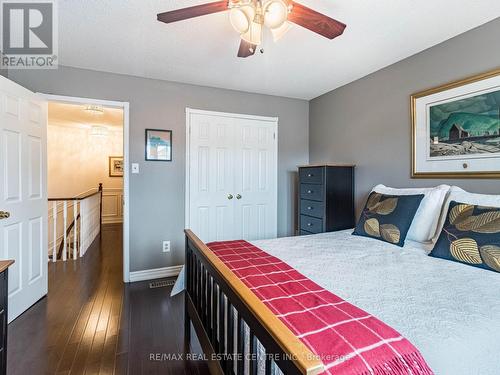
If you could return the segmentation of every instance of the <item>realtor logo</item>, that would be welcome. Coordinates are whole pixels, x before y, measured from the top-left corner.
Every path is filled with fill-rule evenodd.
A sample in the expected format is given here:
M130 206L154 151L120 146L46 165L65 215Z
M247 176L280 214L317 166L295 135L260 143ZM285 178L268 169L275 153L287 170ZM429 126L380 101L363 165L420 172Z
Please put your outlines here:
M9 69L46 69L56 67L57 58L56 19L56 3L52 0L25 1L7 0L2 0L1 5L2 35L1 39L2 43L1 48L1 65Z

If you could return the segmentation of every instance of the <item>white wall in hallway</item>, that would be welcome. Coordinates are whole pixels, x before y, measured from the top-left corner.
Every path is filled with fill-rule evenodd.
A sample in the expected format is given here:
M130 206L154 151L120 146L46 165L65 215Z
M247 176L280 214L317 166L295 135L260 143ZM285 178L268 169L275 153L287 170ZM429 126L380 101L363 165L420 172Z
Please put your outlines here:
M98 184L102 181L104 189L123 189L123 177L109 177L109 156L123 156L123 128L109 127L107 136L94 136L90 134L90 126L70 123L64 124L51 122L49 115L48 138L48 191L49 197L72 197L77 196L91 189L97 188Z

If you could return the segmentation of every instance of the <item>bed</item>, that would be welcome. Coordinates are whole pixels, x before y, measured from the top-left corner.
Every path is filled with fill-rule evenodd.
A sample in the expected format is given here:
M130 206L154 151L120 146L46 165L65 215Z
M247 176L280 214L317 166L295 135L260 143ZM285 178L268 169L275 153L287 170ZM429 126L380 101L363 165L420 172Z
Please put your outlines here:
M287 263L321 286L375 316L401 333L415 345L436 374L471 375L477 374L488 375L500 374L500 274L427 256L428 250L418 243L407 242L404 248L365 237L352 236L350 230L316 235L257 241L251 243ZM192 232L186 231L187 240L186 253L187 264L186 333L188 338L191 320L206 354L256 351L261 342L265 352L286 356L274 363L252 363L244 365L234 358L210 360L211 373L237 373L245 367L245 373L273 373L279 368L285 374L313 374L322 372L321 363L307 355L308 349L287 332L259 302L252 298L252 293L242 285ZM227 341L227 332L238 332L244 324L250 332L250 343L236 337ZM238 314L227 312L237 310Z

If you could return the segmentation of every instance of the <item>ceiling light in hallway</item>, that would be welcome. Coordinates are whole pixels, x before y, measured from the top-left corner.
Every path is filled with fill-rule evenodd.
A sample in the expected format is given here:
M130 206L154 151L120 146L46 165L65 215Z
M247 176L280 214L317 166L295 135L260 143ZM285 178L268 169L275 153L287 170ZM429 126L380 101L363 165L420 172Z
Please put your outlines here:
M90 104L85 106L85 110L94 115L100 115L104 114L104 110L103 106L94 104Z

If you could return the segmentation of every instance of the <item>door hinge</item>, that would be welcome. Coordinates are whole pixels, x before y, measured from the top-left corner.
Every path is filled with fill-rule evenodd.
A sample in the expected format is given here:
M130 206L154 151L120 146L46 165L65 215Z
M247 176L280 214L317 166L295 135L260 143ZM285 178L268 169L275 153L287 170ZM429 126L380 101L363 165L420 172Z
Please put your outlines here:
M276 133L273 133L273 139L276 140Z

